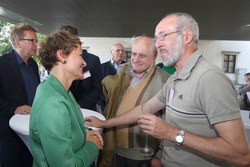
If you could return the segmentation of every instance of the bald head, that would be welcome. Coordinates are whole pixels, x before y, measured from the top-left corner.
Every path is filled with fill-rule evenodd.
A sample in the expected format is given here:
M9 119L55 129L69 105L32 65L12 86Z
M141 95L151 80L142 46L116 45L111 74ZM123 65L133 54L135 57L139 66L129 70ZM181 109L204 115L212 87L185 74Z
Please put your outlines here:
M153 40L149 37L145 36L139 36L141 37L132 38L132 48L131 63L132 67L135 72L139 74L147 70L151 65L155 63L156 55L157 57L157 52L155 48Z
M111 53L113 61L117 64L119 64L119 60L120 61L124 59L124 49L123 45L119 43L115 43L111 48Z

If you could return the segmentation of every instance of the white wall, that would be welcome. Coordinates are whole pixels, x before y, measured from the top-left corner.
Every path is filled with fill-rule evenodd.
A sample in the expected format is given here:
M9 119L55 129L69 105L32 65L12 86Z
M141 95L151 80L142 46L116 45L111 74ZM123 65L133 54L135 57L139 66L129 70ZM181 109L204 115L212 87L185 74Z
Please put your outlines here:
M250 72L250 41L230 41L200 40L199 43L199 47L203 52L204 57L222 69L223 62L223 56L222 51L227 51L240 52L238 56L237 54L236 61L236 69L239 68L247 68L247 71ZM88 52L92 53L100 57L101 63L110 60L111 56L110 53L110 49L113 44L118 42L123 44L126 49L127 49L131 48L130 39L132 38L91 38L81 37L81 41L84 43L83 46L87 47ZM227 75L233 82L237 79L236 78L235 74L227 74ZM156 61L156 63L161 62L161 57L159 54Z
M239 53L236 57L236 69L239 68L246 68L248 73L249 71L250 73L250 41L221 41L205 40L201 40L199 44L199 48L203 51L204 58L205 57L214 64L221 68L222 70L223 66L223 56L222 51L228 51L239 52ZM236 74L235 73L233 74L226 74L234 83L236 79Z
M119 43L123 44L124 48L126 49L131 48L130 39L131 38L96 38L92 37L84 38L86 37L82 37L80 38L83 43L83 46L88 48L88 52L96 55L99 56L101 63L105 62L111 59L111 55L110 52L111 46L115 43Z

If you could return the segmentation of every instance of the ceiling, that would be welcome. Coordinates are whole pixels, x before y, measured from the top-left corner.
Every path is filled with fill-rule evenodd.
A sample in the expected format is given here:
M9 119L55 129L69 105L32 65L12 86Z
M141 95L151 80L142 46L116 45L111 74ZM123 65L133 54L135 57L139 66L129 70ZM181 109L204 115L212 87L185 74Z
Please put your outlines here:
M140 35L145 34L153 37L155 27L160 20L167 14L171 12L186 12L192 15L197 21L200 27L200 39L205 40L237 40L250 41L250 27L246 26L246 25L250 24L250 0L164 0L0 0L0 19L13 23L22 22L27 22L37 28L39 32L47 35L56 30L62 25L71 25L77 27L81 37L131 37L135 35Z

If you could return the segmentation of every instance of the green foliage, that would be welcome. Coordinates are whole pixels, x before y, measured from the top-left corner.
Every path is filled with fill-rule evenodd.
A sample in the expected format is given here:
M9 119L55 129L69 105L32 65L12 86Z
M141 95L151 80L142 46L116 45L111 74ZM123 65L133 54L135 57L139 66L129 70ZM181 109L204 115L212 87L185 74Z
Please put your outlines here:
M37 33L37 37L39 42L45 39L47 36L43 34ZM41 66L40 59L39 61L38 55L38 51L37 54L34 56L31 57L36 61L39 66Z
M7 53L11 51L12 50L12 46L10 42L9 43L9 39L10 33L12 29L15 25L7 22L5 21L0 20L0 55L4 54L2 53ZM42 35L44 34L37 33L38 41L41 41L46 38L46 35ZM38 64L39 65L40 65L38 56L36 55L32 57Z
M12 46L10 42L9 41L9 36L10 32L14 26L13 24L3 21L0 20L0 55L4 53L7 53L11 51L12 50Z

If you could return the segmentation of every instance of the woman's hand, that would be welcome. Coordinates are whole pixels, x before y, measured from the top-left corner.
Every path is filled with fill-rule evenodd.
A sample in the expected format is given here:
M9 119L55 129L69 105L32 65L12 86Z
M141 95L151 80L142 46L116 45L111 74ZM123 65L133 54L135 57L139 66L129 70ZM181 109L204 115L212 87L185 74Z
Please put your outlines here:
M86 133L86 141L93 141L91 142L95 143L99 150L103 149L103 140L99 132L100 131L94 130L87 130Z
M103 121L94 116L88 116L90 117L85 117L84 121L86 126L88 126L100 128L105 128L105 121Z
M31 107L27 105L24 105L17 107L14 113L17 114L24 114L25 115L30 114L31 110Z

